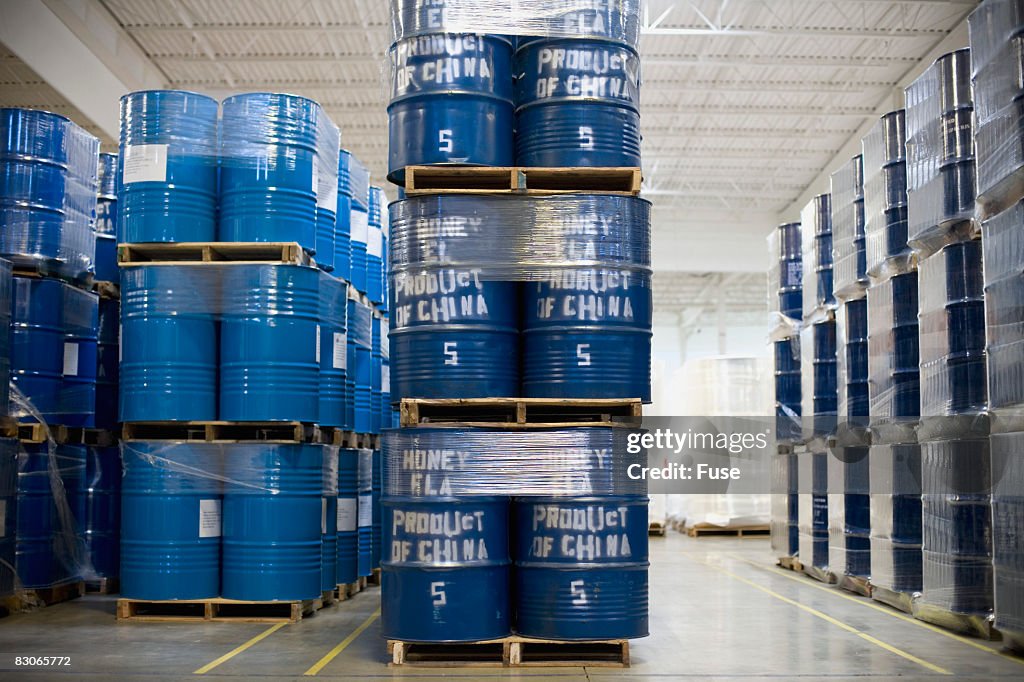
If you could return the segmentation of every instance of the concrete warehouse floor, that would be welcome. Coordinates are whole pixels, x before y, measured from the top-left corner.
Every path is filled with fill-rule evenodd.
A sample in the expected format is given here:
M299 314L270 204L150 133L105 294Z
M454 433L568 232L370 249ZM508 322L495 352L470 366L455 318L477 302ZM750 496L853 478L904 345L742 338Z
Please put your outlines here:
M411 678L477 680L535 677L557 682L631 680L805 678L834 680L959 678L981 680L1024 679L1024 659L1002 653L1001 644L961 637L919 622L889 608L774 567L766 539L703 538L691 539L671 531L666 538L651 538L651 636L632 644L633 668L454 668L389 668L379 629L379 587L292 625L213 623L201 624L115 623L114 598L93 596L33 612L0 619L0 677L8 679L157 680L182 678L202 670L208 676L297 680L333 653L316 675L322 678L366 680ZM71 656L70 668L31 671L13 666L15 655Z

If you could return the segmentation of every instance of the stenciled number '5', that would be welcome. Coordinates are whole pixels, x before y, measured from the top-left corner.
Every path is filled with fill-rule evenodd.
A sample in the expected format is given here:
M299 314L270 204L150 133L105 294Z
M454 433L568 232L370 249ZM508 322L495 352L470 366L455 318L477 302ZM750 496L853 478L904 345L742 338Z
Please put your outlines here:
M443 606L447 603L446 599L445 584L444 582L432 582L430 585L430 590L434 606Z

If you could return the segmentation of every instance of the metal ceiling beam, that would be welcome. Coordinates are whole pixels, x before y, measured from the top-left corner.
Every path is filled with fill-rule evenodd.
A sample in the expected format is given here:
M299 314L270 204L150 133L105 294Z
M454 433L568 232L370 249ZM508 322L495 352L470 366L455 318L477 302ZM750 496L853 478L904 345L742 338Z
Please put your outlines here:
M387 40L390 35L390 26L385 24L370 24L366 26L357 24L328 24L324 26L317 24L287 24L233 23L229 24L197 23L190 26L179 24L127 24L122 27L130 33L160 32L165 34L220 33L236 34L241 33L273 33L294 32L303 33L307 32L336 34L365 35L368 30L379 30Z
M786 116L840 118L862 118L873 113L872 109L864 107L834 107L826 106L818 107L800 106L796 107L778 106L711 104L690 104L681 106L671 105L649 105L641 104L641 115L652 114L681 114L762 115L779 117Z
M645 68L661 65L668 66L726 66L741 67L772 66L826 68L890 68L895 65L914 65L918 60L911 58L881 56L859 57L827 56L796 56L778 55L774 56L754 55L710 55L648 56L642 49L642 62Z
M864 27L849 28L839 27L779 27L775 26L755 27L732 26L719 28L713 28L706 26L676 26L662 27L641 27L641 35L683 37L737 37L741 38L760 37L805 37L818 36L885 39L935 37L946 33L939 29L879 29Z

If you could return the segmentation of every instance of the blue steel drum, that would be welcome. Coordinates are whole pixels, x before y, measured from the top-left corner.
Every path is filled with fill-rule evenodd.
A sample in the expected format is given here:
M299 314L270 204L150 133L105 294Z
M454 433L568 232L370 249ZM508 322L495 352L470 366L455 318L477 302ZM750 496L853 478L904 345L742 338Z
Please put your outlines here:
M122 472L120 449L116 445L111 447L87 447L85 488L86 506L84 521L84 532L89 559L95 576L102 578L113 578L119 576L121 519L121 494Z
M383 301L384 283L383 263L384 259L383 240L383 223L382 216L387 215L387 201L382 189L371 185L369 198L366 275L366 290L367 296L371 302L378 305Z
M7 377L8 381L0 381L0 416L8 416L10 412L10 389L11 365L12 311L14 288L11 263L0 258L0 378Z
M338 448L333 446L323 446L322 474L321 543L321 590L325 592L333 592L338 583L338 529L337 525L338 507L338 495L339 457Z
M388 107L389 121L389 181L402 183L406 166L444 163L504 166L513 165L513 134L512 47L507 39L501 36L436 32L400 40L390 49L392 76L391 102Z
M318 598L321 592L323 493L323 451L327 446L316 444L245 444L229 446L224 459L224 474L227 481L224 491L222 593L223 598L251 601L300 600Z
M321 277L320 282L320 315L319 340L320 357L319 394L319 424L325 426L351 428L345 419L346 403L347 359L348 354L346 336L347 300L347 284L333 277Z
M95 228L96 236L95 259L95 279L99 281L118 282L117 251L117 170L118 158L116 154L102 153L99 156L99 190L97 199Z
M845 392L846 414L840 415L848 418L865 417L869 415L868 352L868 341L867 302L866 298L844 302L845 311L844 328L844 337L845 345L843 349L845 374L843 378L844 384L842 388Z
M94 428L97 393L98 330L98 310L99 300L97 295L65 284L63 288L64 321L63 377L59 402L59 423L70 426Z
M1024 526L1024 460L1019 456L1024 449L1024 435L1020 432L1002 434L992 434L991 447L993 478L992 508L993 524L992 548L995 588L995 614L997 627L1017 633L1024 633L1024 549L1017 540L1020 528Z
M337 208L336 211L334 275L349 282L351 278L351 217L353 190L351 173L352 165L352 154L348 150L340 149L339 154Z
M872 143L864 145L865 171L865 195L867 251L866 255L868 272L877 274L881 271L885 262L891 259L901 259L909 254L908 236L906 145L906 126L904 109L885 114L877 125L878 134L872 137Z
M601 268L553 271L548 279L525 284L524 315L523 395L527 397L558 398L599 398L630 397L641 398L645 403L651 400L650 382L652 303L649 270Z
M639 92L640 78L639 55L627 45L601 40L582 40L574 38L531 41L520 46L515 56L516 90L516 164L527 166L640 166Z
M193 280L194 276L188 269L155 266L121 268L122 321L119 412L121 421L186 420L213 420L217 418L217 323L213 314L200 310L196 304L217 295Z
M368 449L359 449L358 454L358 469L357 473L358 499L357 521L358 525L358 541L357 568L359 576L363 577L371 575L373 566L373 496L372 485L373 451Z
M221 242L297 242L309 252L316 251L317 136L318 122L324 115L317 102L299 96L273 93L251 93L230 97L222 103L220 199L218 237Z
M354 409L353 420L354 430L359 433L370 433L372 429L373 406L372 375L373 366L372 357L372 310L359 302L349 301L349 341L352 352L349 357L353 378L353 405Z
M356 205L354 201L350 215L351 283L356 290L362 293L366 293L367 287L367 243L369 236L368 214L367 210Z
M118 421L119 361L120 303L118 299L100 298L99 303L96 387L96 405L95 422L98 429L113 429Z
M380 568L382 557L382 508L381 504L382 484L382 459L380 450L374 450L372 456L371 491L372 510L371 517L371 528L372 532L371 545L371 569Z
M13 280L13 304L11 316L11 381L29 401L38 415L26 414L27 408L17 405L15 414L25 421L37 421L41 417L45 422L60 423L59 414L61 390L63 382L64 333L63 314L63 284L58 280L15 276Z
M374 314L371 320L371 374L370 433L379 434L383 425L382 399L382 369L383 365L382 346L382 328L389 323Z
M516 632L522 636L562 640L580 640L645 637L648 633L648 538L647 497L555 498L517 498L514 504L514 536Z
M780 313L789 318L798 320L802 318L802 276L803 272L802 261L801 223L789 223L778 226L779 253L777 254L779 271L779 288L778 292Z
M920 346L918 311L918 274L914 272L895 276L891 279L893 299L892 349L893 385L893 417L915 417L920 415L920 372L919 368Z
M389 342L394 351L391 367L394 399L411 398L466 398L515 396L519 394L519 304L517 283L482 280L479 270L435 267L398 272L393 275L393 306Z
M774 342L775 364L774 381L776 416L776 438L781 441L790 441L799 440L802 432L802 425L800 419L802 411L802 401L800 342L798 335Z
M117 237L119 242L179 242L214 241L216 237L218 158L217 140L218 101L204 95L183 91L156 90L131 93L120 99L121 128L120 139Z
M265 264L261 265L232 265L224 271L223 281L220 362L220 419L235 421L287 420L316 423L319 413L320 358L317 353L317 339L320 305L318 269L306 266Z
M317 206L315 212L316 234L316 263L318 267L326 272L333 272L335 265L336 246L335 248L336 215L334 211Z
M812 556L800 559L809 560L813 566L820 568L827 568L829 556L828 547L828 506L827 483L827 457L832 456L826 453L813 453L806 456L812 457Z
M779 455L789 461L786 465L787 471L787 536L789 556L797 556L799 549L799 473L797 454Z
M19 467L18 440L0 438L0 505L5 512L0 522L0 596L7 596L13 594L16 574L16 542L18 499L18 471Z
M342 448L339 450L337 487L338 491L336 524L337 530L337 584L347 584L356 582L359 576L358 556L359 540L358 513L359 499L358 494L360 450Z
M84 446L57 445L51 455L48 443L24 443L18 461L18 480L16 548L16 569L22 586L29 589L54 586L77 578L80 574L83 548L80 523L84 516L84 483L86 459ZM60 482L50 481L53 470L58 475ZM55 497L55 490L59 492L59 497ZM53 467L49 466L52 455Z
M416 642L452 642L485 640L508 636L511 632L512 614L510 599L509 506L508 497L386 497L383 501L383 538L381 626L383 637Z
M121 593L123 597L150 600L177 600L220 597L221 518L222 504L221 461L210 445L159 441L126 441L123 445L122 461L123 465L121 523Z
M814 345L813 354L813 399L814 417L831 416L837 415L838 405L838 393L836 323L832 320L813 324L813 341Z

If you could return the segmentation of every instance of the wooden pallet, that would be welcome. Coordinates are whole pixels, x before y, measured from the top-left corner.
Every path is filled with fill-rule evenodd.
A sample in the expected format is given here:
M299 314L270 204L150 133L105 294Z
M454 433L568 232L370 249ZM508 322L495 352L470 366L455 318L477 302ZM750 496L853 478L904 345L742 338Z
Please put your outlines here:
M119 284L115 282L99 281L93 281L92 290L98 294L100 298L105 299L120 300L120 293Z
M310 265L312 259L297 242L269 242L265 243L253 242L184 242L182 243L156 243L122 244L118 246L118 264L123 266L165 264L172 263L180 265L188 264L233 262L240 263L263 263L274 262L301 265Z
M375 434L362 434L338 429L321 427L321 442L328 444L350 449L380 449L380 436Z
M110 447L116 445L119 437L118 432L109 430L58 425L48 425L50 437L58 444L83 445L98 447ZM17 425L17 438L26 443L42 443L47 441L47 426L37 422L23 423Z
M51 587L27 589L0 599L0 604L9 612L23 611L44 606L49 606L79 598L85 594L85 581L78 580L68 582Z
M405 169L405 196L432 194L498 194L547 195L581 193L594 193L633 196L640 194L642 176L641 169L636 167L591 168L581 167L503 167L437 165L433 166L410 166Z
M802 564L802 570L804 574L825 584L834 584L835 576L826 570L819 567L807 564Z
M1000 633L994 628L994 616L990 614L968 614L956 613L915 599L912 604L912 615L916 619L936 625L957 632L982 638L988 640L1000 640Z
M100 578L92 580L85 580L85 589L86 593L92 593L104 595L117 594L120 588L119 582L119 578Z
M240 601L219 598L200 600L149 601L123 598L117 600L117 620L137 622L193 622L208 621L231 622L264 622L273 623L282 622L295 623L323 608L322 598L299 601Z
M481 398L477 399L402 399L400 406L400 422L402 427L440 423L495 427L561 427L581 425L637 426L643 412L640 398L607 400L523 398Z
M762 537L770 535L770 527L766 525L736 526L732 527L723 527L706 524L697 524L699 525L687 527L686 532L689 537L695 538L709 536L733 536L742 538L745 537Z
M610 667L625 668L630 666L629 640L567 641L544 640L515 636L503 638L478 642L430 644L389 640L386 645L393 666L446 667Z
M334 605L339 602L337 590L333 590L321 591L321 602L323 608Z
M803 566L797 557L778 557L777 564L781 568L798 572L803 572Z
M322 441L320 429L316 425L292 421L264 422L194 421L166 422L127 422L122 425L122 435L124 440L164 440L187 441L224 442L249 441L314 443Z
M16 418L10 417L0 417L0 437L7 438L18 438L20 430L20 425Z
M666 525L661 523L654 522L649 524L648 532L649 536L658 536L662 537L666 535Z
M894 591L871 583L871 596L873 600L881 602L906 613L911 614L913 610L913 602L916 596L910 593Z
M872 587L868 579L861 577L849 575L844 575L832 574L832 581L841 589L870 598L872 595Z
M365 577L367 586L378 586L382 585L381 580L382 571L380 567L371 569L371 574Z
M340 584L336 588L335 593L337 601L345 601L351 599L361 592L366 588L366 577L360 577L355 582Z
M88 291L92 289L91 275L87 280L70 278L59 271L60 265L56 260L52 261L33 259L19 261L15 260L12 265L12 272L13 276L40 279L56 279L75 288ZM5 256L7 260L12 260L10 256Z

